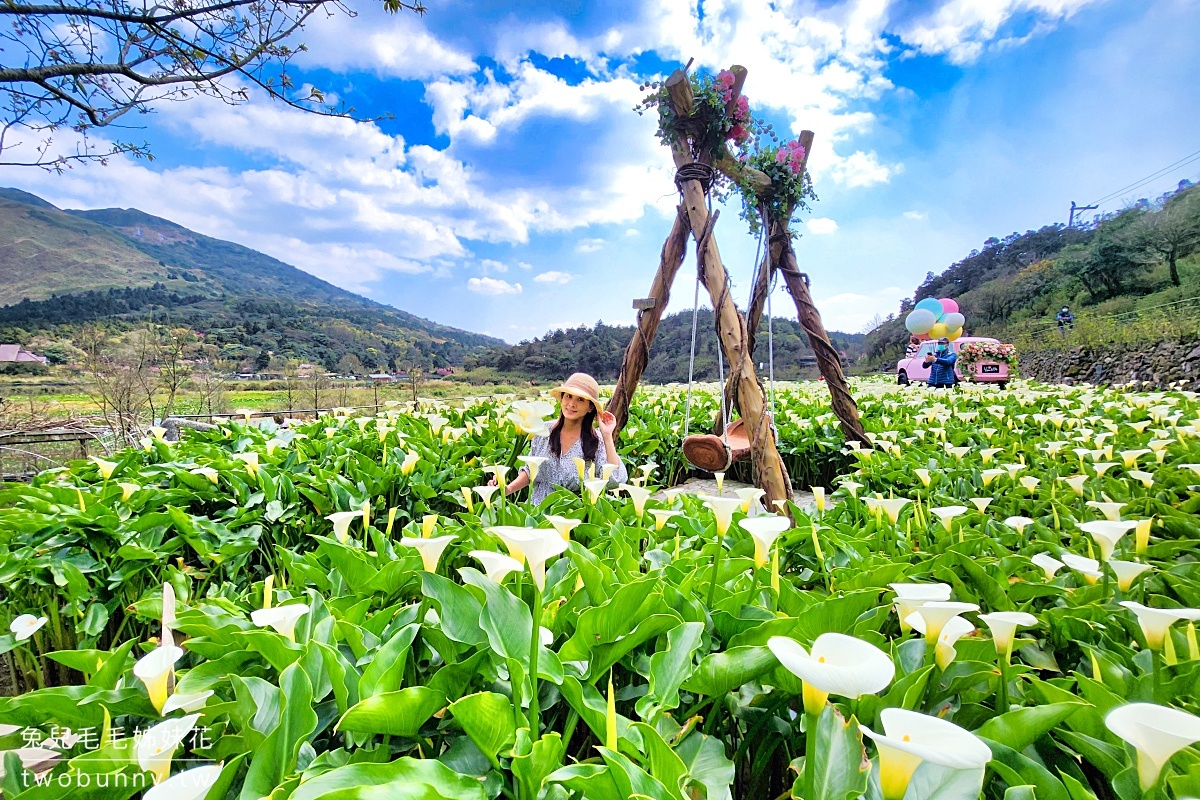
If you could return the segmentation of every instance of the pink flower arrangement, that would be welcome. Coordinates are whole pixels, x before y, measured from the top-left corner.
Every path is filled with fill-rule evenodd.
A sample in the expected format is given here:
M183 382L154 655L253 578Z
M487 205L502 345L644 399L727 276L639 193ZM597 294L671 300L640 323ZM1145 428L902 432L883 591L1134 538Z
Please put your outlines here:
M978 342L970 342L963 345L959 350L959 358L966 364L973 364L983 361L993 361L1006 363L1011 367L1017 367L1018 360L1015 345L1004 343Z
M804 146L800 144L799 140L794 140L787 143L777 151L776 160L777 164L786 164L793 175L799 175L804 163L806 152Z
M724 102L728 103L732 94L732 90L735 80L733 73L728 70L722 70L716 77L715 85Z

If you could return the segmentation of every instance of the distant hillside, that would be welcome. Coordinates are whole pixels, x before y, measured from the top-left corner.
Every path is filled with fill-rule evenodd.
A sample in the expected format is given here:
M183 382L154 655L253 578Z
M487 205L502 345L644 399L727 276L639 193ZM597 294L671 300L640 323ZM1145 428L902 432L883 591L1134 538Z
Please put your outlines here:
M966 317L968 333L1010 339L1044 325L1065 304L1077 314L1108 314L1167 304L1200 295L1200 187L1186 183L1154 202L1143 200L1131 207L1099 218L1093 223L1070 229L1058 223L1021 234L988 239L981 248L938 274L930 272L911 298L902 301L899 313L868 334L862 346L866 362L883 365L901 355L908 336L903 319L921 297L953 297Z
M289 265L245 247L203 235L133 208L65 212L33 195L13 189L0 189L0 279L5 287L4 296L18 301L0 308L0 339L25 341L35 335L69 340L82 323L129 327L149 321L192 329L222 358L264 368L271 357L318 363L333 369L349 355L369 370L392 368L411 359L431 366L458 365L467 353L502 344L501 340L441 325L345 291Z
M577 370L585 371L602 381L613 381L618 376L624 351L633 334L633 326L609 326L598 322L596 326L554 331L536 339L510 347L492 349L465 358L466 369L512 377L558 380ZM683 382L687 380L691 337L692 311L684 311L662 318L643 379L652 383ZM817 370L805 334L795 319L777 316L774 320L775 378L782 380L817 377ZM718 380L717 342L711 309L702 308L698 315L695 380ZM832 332L829 337L850 362L859 358L862 335ZM755 361L763 365L759 375L765 381L768 374L768 341L767 324L765 318L756 337Z

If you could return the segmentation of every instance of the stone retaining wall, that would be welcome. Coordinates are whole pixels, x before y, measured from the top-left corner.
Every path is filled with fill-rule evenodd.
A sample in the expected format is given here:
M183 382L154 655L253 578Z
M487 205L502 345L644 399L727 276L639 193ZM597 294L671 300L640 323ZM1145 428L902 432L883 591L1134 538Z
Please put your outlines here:
M1069 384L1083 382L1102 385L1137 383L1143 388L1162 389L1181 379L1200 384L1200 339L1190 338L1180 341L1162 341L1141 347L1129 344L1094 348L1083 346L1061 349L1049 348L1019 354L1020 377L1032 380Z

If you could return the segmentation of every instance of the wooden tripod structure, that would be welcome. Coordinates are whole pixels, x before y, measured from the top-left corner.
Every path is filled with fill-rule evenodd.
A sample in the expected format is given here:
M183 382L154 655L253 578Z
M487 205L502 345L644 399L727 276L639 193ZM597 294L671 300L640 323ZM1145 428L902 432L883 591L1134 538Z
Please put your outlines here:
M787 218L769 221L770 246L766 255L767 269L761 269L746 316L739 312L729 292L729 279L712 232L718 214L708 214L706 178L715 168L736 180L751 180L760 196L770 192L771 180L765 173L749 169L730 158L718 158L718 148L696 151L694 142L681 133L670 146L677 170L676 183L682 196L671 231L665 241L647 302L640 304L637 326L623 357L621 372L607 410L615 414L619 430L627 423L629 404L649 359L649 350L669 299L670 289L686 255L689 236L696 244L698 272L713 303L716 332L730 370L726 391L743 420L749 438L757 485L764 490L768 509L774 501L792 499L790 479L777 449L763 387L756 376L753 358L754 339L774 270L778 269L783 275L832 397L834 409L847 436L868 444L835 351L831 346L807 287L807 279L798 270L787 227L792 209L788 209ZM684 121L693 114L694 100L691 85L684 70L676 70L665 83L675 115ZM733 113L747 74L744 67L732 67L735 80L726 109ZM807 152L811 149L812 133L806 130L801 136Z

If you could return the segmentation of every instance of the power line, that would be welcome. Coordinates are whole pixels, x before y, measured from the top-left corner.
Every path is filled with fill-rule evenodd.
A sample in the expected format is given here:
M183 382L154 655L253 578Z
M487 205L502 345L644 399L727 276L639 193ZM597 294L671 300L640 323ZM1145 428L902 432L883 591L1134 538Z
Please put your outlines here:
M1196 161L1200 161L1200 149L1191 154L1132 183L1106 195L1092 203L1092 205L1102 205L1126 193L1140 188L1146 184L1164 176L1171 171L1188 165Z

